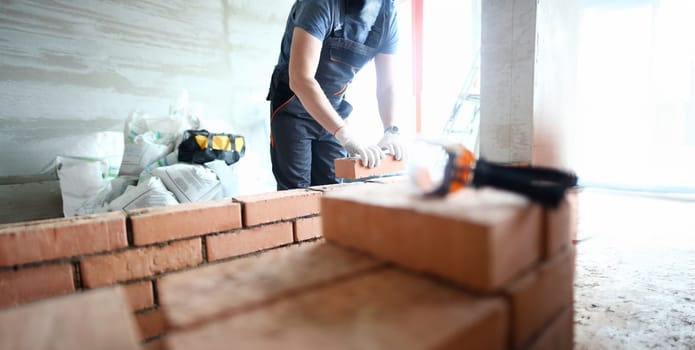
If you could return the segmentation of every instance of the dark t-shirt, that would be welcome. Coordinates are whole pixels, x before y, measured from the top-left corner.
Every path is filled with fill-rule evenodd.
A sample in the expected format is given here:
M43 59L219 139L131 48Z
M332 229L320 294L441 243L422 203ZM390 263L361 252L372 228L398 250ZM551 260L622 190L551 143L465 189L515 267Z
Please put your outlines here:
M299 27L320 40L325 40L332 31L334 24L334 13L339 13L336 10L342 0L297 0L290 13L287 20L285 32L282 40L280 56L278 60L278 65L287 65L289 60L289 55L293 31L295 27ZM389 18L386 19L387 24L385 33L378 52L386 54L393 54L396 52L398 39L398 32L396 12L391 10ZM386 1L393 2L393 0L365 0L365 6L381 6L381 1ZM364 22L368 22L368 28L374 23L374 18L361 18ZM386 4L392 6L394 4Z

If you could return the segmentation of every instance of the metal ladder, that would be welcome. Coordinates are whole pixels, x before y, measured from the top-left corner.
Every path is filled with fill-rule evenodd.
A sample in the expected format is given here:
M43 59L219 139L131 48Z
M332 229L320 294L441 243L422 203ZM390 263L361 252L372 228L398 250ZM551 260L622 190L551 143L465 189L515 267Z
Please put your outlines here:
M473 151L476 156L479 154L479 126L480 104L480 51L477 52L460 91L455 101L450 115L443 129L443 138L448 141L461 143ZM464 116L464 107L468 106L470 113Z

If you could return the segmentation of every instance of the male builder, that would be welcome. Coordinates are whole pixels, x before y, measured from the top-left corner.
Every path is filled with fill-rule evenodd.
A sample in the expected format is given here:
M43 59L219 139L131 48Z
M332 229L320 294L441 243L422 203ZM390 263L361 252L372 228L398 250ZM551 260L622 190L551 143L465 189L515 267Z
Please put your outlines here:
M349 155L359 156L364 166L375 167L385 155L385 149L400 161L404 153L398 135L398 129L394 124L395 97L394 86L395 54L398 38L396 15L393 0L296 0L288 17L278 62L273 73L268 98L271 102L271 159L278 190L337 183L333 160ZM345 120L353 109L345 99L345 91L356 73L373 59L375 63L377 84L376 89L379 113L384 129L384 135L377 144L363 144L354 136L357 131L351 129Z

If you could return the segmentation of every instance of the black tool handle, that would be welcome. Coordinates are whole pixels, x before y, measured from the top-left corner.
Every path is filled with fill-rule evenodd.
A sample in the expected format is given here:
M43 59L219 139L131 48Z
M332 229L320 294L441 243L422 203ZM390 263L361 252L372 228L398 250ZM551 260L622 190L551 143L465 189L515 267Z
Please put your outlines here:
M473 187L483 187L488 186L506 190L521 194L548 207L557 207L564 197L565 193L569 188L577 185L577 177L575 174L547 167L520 166L516 166L497 164L480 158L476 163L472 181Z

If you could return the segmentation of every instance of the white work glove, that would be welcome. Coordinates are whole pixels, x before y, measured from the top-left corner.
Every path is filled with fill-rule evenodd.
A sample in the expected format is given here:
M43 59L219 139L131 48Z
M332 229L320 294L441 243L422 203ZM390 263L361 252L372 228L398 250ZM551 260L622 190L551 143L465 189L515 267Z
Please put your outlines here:
M378 145L363 145L354 139L347 125L345 125L334 135L347 151L350 156L358 156L361 160L363 166L370 168L378 166L381 160L386 156Z
M400 140L398 129L395 127L391 127L386 129L382 138L377 145L382 149L386 149L389 153L393 155L395 160L401 160L405 154L403 145Z

